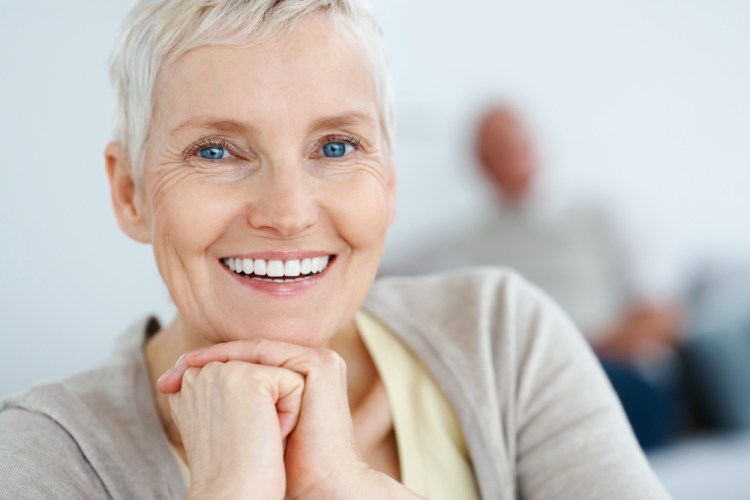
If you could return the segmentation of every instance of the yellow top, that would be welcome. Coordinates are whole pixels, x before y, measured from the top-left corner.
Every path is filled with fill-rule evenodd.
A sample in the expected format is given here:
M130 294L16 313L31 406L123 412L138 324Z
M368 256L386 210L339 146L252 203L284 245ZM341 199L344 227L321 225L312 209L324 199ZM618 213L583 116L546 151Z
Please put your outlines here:
M401 471L401 482L414 492L431 499L456 499L471 500L479 497L463 436L453 411L440 389L419 360L379 321L361 310L354 318L361 336L377 368L385 388L393 420Z
M385 326L364 311L359 311L355 317L357 328L377 368L385 389L391 411L400 464L401 482L411 490L431 500L452 499L472 500L479 498L464 439L453 411L439 388L422 364ZM190 482L190 471L181 456L172 448L186 484Z

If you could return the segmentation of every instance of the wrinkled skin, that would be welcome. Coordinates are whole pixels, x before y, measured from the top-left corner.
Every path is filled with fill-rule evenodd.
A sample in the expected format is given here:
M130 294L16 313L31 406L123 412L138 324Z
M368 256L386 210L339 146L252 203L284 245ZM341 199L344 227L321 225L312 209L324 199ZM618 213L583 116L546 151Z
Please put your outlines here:
M360 346L353 319L374 277L394 210L395 172L390 162L367 58L354 40L341 34L322 13L300 22L292 35L243 48L212 46L192 50L161 71L156 83L153 115L141 181L135 184L123 146L112 142L105 153L115 212L122 229L135 240L152 244L160 272L179 311L176 319L146 344L145 353L152 375L165 374L154 384L156 405L167 435L191 467L190 497L333 498L360 495L382 498L414 497L405 487L363 461L352 424L350 400L360 400L378 378L368 354ZM317 279L298 283L261 283L235 275L221 262L224 258L249 254L294 256L302 251L333 257L327 269ZM345 152L339 156L328 155L324 146L334 143Z

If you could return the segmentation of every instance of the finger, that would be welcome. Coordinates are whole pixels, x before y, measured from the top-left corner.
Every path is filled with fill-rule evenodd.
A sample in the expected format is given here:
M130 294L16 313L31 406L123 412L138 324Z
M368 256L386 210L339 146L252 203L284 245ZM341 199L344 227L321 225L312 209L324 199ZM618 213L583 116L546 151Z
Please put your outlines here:
M188 398L194 398L196 390L204 398L222 395L230 405L238 404L242 406L248 404L252 406L258 404L275 406L278 423L282 438L286 438L296 426L299 416L305 382L304 377L290 369L253 364L241 361L229 361L225 363L213 361L202 368L190 367L185 371L181 391L176 394L170 394L170 405L174 416L174 404L181 404ZM256 403L250 402L256 399Z
M211 362L215 363L221 363L220 369L225 380L221 387L235 387L239 393L244 394L248 397L253 394L275 406L282 439L290 434L297 424L299 417L305 383L304 377L300 374L289 369L255 364L242 361L231 360L226 362ZM199 368L191 367L186 376Z
M174 366L170 368L160 376L157 382L157 388L163 393L171 394L179 391L181 387L181 383L185 373L190 366L186 362L185 360L188 355L201 352L207 349L206 347L184 353L179 357Z
M298 419L305 385L305 378L300 374L288 369L249 363L244 361L231 360L223 363L223 371L227 372L233 370L234 383L254 392L262 397L267 397L276 408L282 437L285 438L295 427ZM189 370L196 370L194 366Z
M276 405L281 435L284 441L294 429L298 423L305 384L304 379L300 374L287 369L271 367L262 367L271 370L278 371L278 387L279 393L276 401Z
M307 376L316 369L320 371L329 370L345 376L346 370L343 360L336 352L326 349L316 349L283 342L264 339L260 340L244 340L222 343L187 353L157 381L157 388L164 393L173 393L180 390L182 377L189 367L201 367L213 361L225 362L233 360L271 366L284 367Z
M174 366L169 369L159 377L156 384L159 391L163 393L170 394L178 392L181 388L183 376L190 367L186 361L186 354L181 355Z
M342 429L351 427L351 418L348 411L347 378L346 366L342 358L332 350L311 348L272 340L243 340L217 344L199 353L189 354L186 358L186 363L192 367L199 367L215 361L222 362L241 361L266 366L274 366L294 371L305 377L305 387L303 399L308 402L305 421L319 423L325 421Z
M243 340L217 344L201 351L187 354L185 361L190 367L200 367L212 361L226 362L232 360L244 361L269 366L274 366L286 368L307 376L314 370L327 369L345 370L345 366L342 358L332 350L311 348L289 343L263 339L265 340Z

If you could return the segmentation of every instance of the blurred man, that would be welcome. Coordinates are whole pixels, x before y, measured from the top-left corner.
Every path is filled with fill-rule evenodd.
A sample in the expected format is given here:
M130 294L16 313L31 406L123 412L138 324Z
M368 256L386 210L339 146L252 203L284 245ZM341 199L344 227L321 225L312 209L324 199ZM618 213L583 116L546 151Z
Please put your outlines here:
M478 164L497 196L498 208L486 221L436 243L387 271L413 273L438 271L470 265L501 265L513 268L546 291L565 309L596 350L622 399L641 443L646 447L658 444L670 434L672 401L667 400L659 387L652 387L639 373L639 366L652 366L669 357L680 338L682 314L678 301L656 295L635 278L634 259L625 239L599 205L579 203L563 206L555 202L556 196L542 195L539 184L539 161L530 134L515 111L505 106L493 106L479 118L475 147Z
M503 255L502 249L498 251L496 263L526 269L542 288L546 288L563 305L572 301L568 298L572 294L578 300L597 304L607 310L607 317L597 317L598 323L588 321L598 315L583 304L571 304L569 312L591 340L597 351L608 356L629 359L656 355L678 342L681 324L679 308L674 301L657 301L638 296L627 274L626 251L618 246L617 236L603 215L592 207L577 207L549 221L550 227L545 228L542 220L533 228L527 226L526 231L536 232L536 242L527 240L525 251L533 251L530 244L551 245L547 250L559 266L573 267L567 271L542 268L545 264L529 262L520 252L516 256ZM511 211L505 218L526 219L525 224L535 224L523 210L534 210L529 205L540 201L533 199L533 191L539 170L531 138L519 117L511 108L497 106L489 109L479 121L476 149L479 165L496 190L500 201ZM568 238L555 237L559 231L570 231ZM572 253L566 261L562 261L564 252ZM499 237L505 239L516 235L510 233ZM580 259L581 254L588 255L589 259ZM588 282L582 282L582 277L589 277ZM497 232L502 233L502 225Z
M550 294L569 314L600 354L617 359L634 360L657 358L669 351L679 340L681 327L680 307L676 301L658 295L638 278L639 272L634 268L637 261L625 236L615 226L600 205L580 202L561 206L554 193L542 193L539 185L540 165L531 136L517 113L508 106L492 106L479 118L477 129L475 147L479 168L497 195L498 209L484 221L422 249L386 271L410 274L445 270L470 265L500 265L512 267Z

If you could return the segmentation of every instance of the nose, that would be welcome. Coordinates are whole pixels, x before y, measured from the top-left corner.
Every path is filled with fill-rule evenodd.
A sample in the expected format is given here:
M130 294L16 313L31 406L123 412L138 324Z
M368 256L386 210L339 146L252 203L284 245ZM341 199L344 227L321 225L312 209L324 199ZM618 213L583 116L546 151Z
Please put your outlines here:
M247 211L247 221L251 227L285 238L296 236L303 233L315 224L319 217L320 207L315 199L314 192L313 180L305 175L301 167L280 169L270 168L257 179Z

